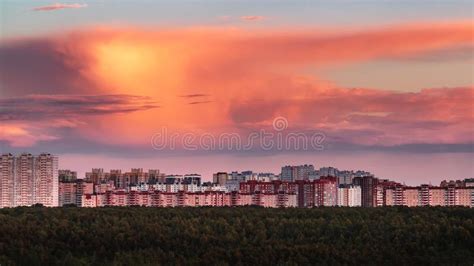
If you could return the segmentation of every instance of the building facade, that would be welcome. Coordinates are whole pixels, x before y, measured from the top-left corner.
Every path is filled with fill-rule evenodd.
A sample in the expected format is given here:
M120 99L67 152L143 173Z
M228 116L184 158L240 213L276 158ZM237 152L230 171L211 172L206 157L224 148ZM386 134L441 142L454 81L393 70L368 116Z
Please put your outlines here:
M59 191L58 168L58 158L53 155L44 153L36 156L26 153L15 156L8 154L3 154L0 158L0 205L2 207L30 206L34 204L41 204L48 207L54 207L59 205Z
M15 163L15 157L11 154L3 154L0 158L0 208L7 207L15 207L14 201L15 189L14 185Z
M337 199L338 201L338 206L347 207L360 207L361 205L361 189L359 186L351 185L339 185L341 186L337 189L338 195Z

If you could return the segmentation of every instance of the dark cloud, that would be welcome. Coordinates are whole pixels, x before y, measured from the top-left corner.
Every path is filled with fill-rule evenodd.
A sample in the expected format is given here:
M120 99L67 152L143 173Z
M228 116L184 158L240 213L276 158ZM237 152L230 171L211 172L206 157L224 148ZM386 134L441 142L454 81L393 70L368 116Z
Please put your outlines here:
M86 67L86 60L76 60L72 58L66 53L58 51L54 39L35 39L15 41L0 43L0 94L3 96L18 96L28 94L54 94L60 92L62 94L78 94L92 90L98 91L80 75L81 71Z
M187 104L193 105L200 104L204 104L214 102L212 101L194 101L196 102L191 102Z
M213 102L214 101L204 100L197 100L200 99L205 98L211 95L207 94L204 94L198 93L196 94L191 94L181 95L178 97L186 98L190 100L192 99L196 99L196 101L188 102L189 106L190 105L204 104Z
M189 94L185 95L182 95L178 97L189 98L193 98L206 97L211 95L208 94Z
M280 150L275 147L268 150L263 150L256 144L251 150L222 150L218 149L210 150L199 149L195 151L180 149L170 149L165 152L154 150L150 145L126 145L108 144L82 137L75 128L61 128L54 131L63 137L61 139L45 141L38 141L34 146L28 147L28 151L32 153L50 152L72 154L76 153L83 154L101 154L111 156L115 158L145 158L156 157L187 156L194 155L198 156L217 155L252 156L290 155L303 154L321 154L332 155L340 153L348 153L355 152L359 157L361 153L378 152L382 152L406 154L426 154L449 153L474 153L474 143L442 144L407 144L391 146L369 145L362 145L330 139L323 141L324 150L315 150L310 147L306 150L298 149ZM0 140L0 151L5 152L20 153L25 151L25 147L15 147L6 141Z
M159 107L155 101L148 97L129 95L31 95L19 98L8 98L0 99L0 121L25 121L41 119L61 118L74 116L95 115L103 115L121 113L126 113L151 109Z

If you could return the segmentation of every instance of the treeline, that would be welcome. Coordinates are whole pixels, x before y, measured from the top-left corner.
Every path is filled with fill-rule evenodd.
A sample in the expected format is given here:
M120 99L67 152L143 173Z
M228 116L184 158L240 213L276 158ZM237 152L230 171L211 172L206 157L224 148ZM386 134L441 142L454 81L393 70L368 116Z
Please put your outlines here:
M253 207L227 208L148 208L140 207L90 208L63 208L23 207L10 209L0 209L0 265L154 265L161 264L186 265L190 264L223 265L307 265L312 264L381 265L431 264L474 265L474 209L464 208L329 208L297 209L269 209Z

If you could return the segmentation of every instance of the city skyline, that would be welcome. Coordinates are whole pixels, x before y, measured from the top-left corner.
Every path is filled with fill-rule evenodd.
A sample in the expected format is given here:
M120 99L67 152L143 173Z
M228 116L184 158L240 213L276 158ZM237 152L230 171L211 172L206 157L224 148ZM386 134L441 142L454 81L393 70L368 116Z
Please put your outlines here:
M165 173L159 169L133 168L129 170L113 169L106 171L102 168L93 168L82 177L72 170L58 168L59 157L46 153L35 155L24 153L19 155L5 154L0 155L0 208L41 205L48 207L78 206L84 207L126 206L167 207L234 206L258 206L271 208L294 207L302 208L323 207L369 207L402 206L414 207L429 206L474 206L474 178L443 180L439 185L427 184L407 185L396 180L385 179L366 171L339 170L333 167L322 167L318 169L311 164L297 165L283 165L280 173L244 171L220 172L214 173L211 180L197 173L181 174Z
M161 167L158 165L154 164L144 167L143 164L131 164L127 166L120 165L122 166L113 165L105 167L100 164L85 165L85 167L78 171L78 168L73 165L70 167L61 166L61 160L57 160L57 168L60 170L73 171L78 179L85 179L88 173L90 173L92 169L101 169L106 172L118 170L125 172L129 169L144 169L157 170L168 175L178 175L197 174L203 177L203 181L212 181L213 176L215 173L224 172L228 173L235 172L241 172L266 173L273 174L279 178L282 172L282 168L287 167L301 165L313 167L316 171L329 171L358 173L362 173L379 178L398 181L409 186L416 186L422 184L436 184L448 180L460 180L473 178L473 175L463 176L447 176L431 179L428 177L420 182L408 182L402 177L385 176L369 170L358 167L350 169L341 168L337 167L333 164L319 165L309 162L305 162L287 163L282 165L278 165L277 169L257 168L258 169L242 166L244 167L232 167L225 169L219 168L212 170L203 173L194 169L188 168L182 168L181 170L173 171L168 171L166 167ZM18 155L22 155L37 156L31 153L18 153ZM15 156L15 153L3 153L2 155L8 155ZM42 154L51 154L49 153L39 153ZM57 155L51 155L54 156L57 158ZM335 176L333 175L325 175L328 176Z
M127 168L162 168L167 172L198 172L207 177L223 169L267 171L277 172L280 165L310 163L319 166L332 166L342 169L363 169L383 177L413 185L431 182L437 183L444 179L469 178L473 175L474 130L473 101L474 27L471 1L345 1L272 1L256 3L247 0L231 1L65 1L59 2L21 0L1 2L0 81L0 153L50 152L61 157L60 167L77 171L82 175L96 164L111 170L117 165ZM260 136L250 149L205 147L200 140L219 140L222 135L237 135L241 141L263 131L273 135L278 140L292 134L310 143L318 133L318 148L266 148ZM188 133L197 149L186 149ZM156 139L165 129L167 133L166 145L161 146L163 139ZM284 128L274 127L277 119L284 121ZM178 142L169 138L179 134Z

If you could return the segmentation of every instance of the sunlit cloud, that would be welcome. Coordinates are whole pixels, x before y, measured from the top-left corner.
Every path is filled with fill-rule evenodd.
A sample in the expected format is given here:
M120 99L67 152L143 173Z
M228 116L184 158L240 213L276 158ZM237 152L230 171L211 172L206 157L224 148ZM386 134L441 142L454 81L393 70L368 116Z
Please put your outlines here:
M2 124L0 127L0 141L5 141L13 147L30 147L35 144L39 141L50 141L59 139L57 136L45 134L40 132L37 132L32 128L25 125L7 124Z
M83 8L87 7L87 4L81 4L75 3L71 4L61 3L57 3L49 5L33 8L33 11L50 11L62 9L74 9Z
M109 145L128 145L138 147L149 145L150 137L163 127L176 132L199 131L213 134L225 131L245 132L271 126L273 118L279 116L287 118L292 130L316 130L326 132L328 141L380 147L410 144L454 144L473 143L472 86L426 89L409 93L366 88L347 88L315 76L306 74L303 69L309 66L334 66L380 59L413 60L418 57L438 54L443 58L460 55L456 51L461 48L465 51L474 45L472 37L473 23L468 21L447 23L415 23L366 29L291 30L216 28L158 29L93 27L40 38L13 40L0 44L0 76L2 96L18 100L22 95L35 93L73 95L143 95L159 101L160 108L155 108L157 103L143 103L144 99L133 99L131 106L113 103L104 108L90 106L66 107L77 114L73 117L87 124L75 128L82 138ZM3 113L4 121L13 120L8 116L34 117L38 120L48 120L49 113L61 113L58 107L40 101L41 107L23 102L26 107L13 110L11 99L3 102L8 108ZM43 134L48 135L48 126L43 126Z

